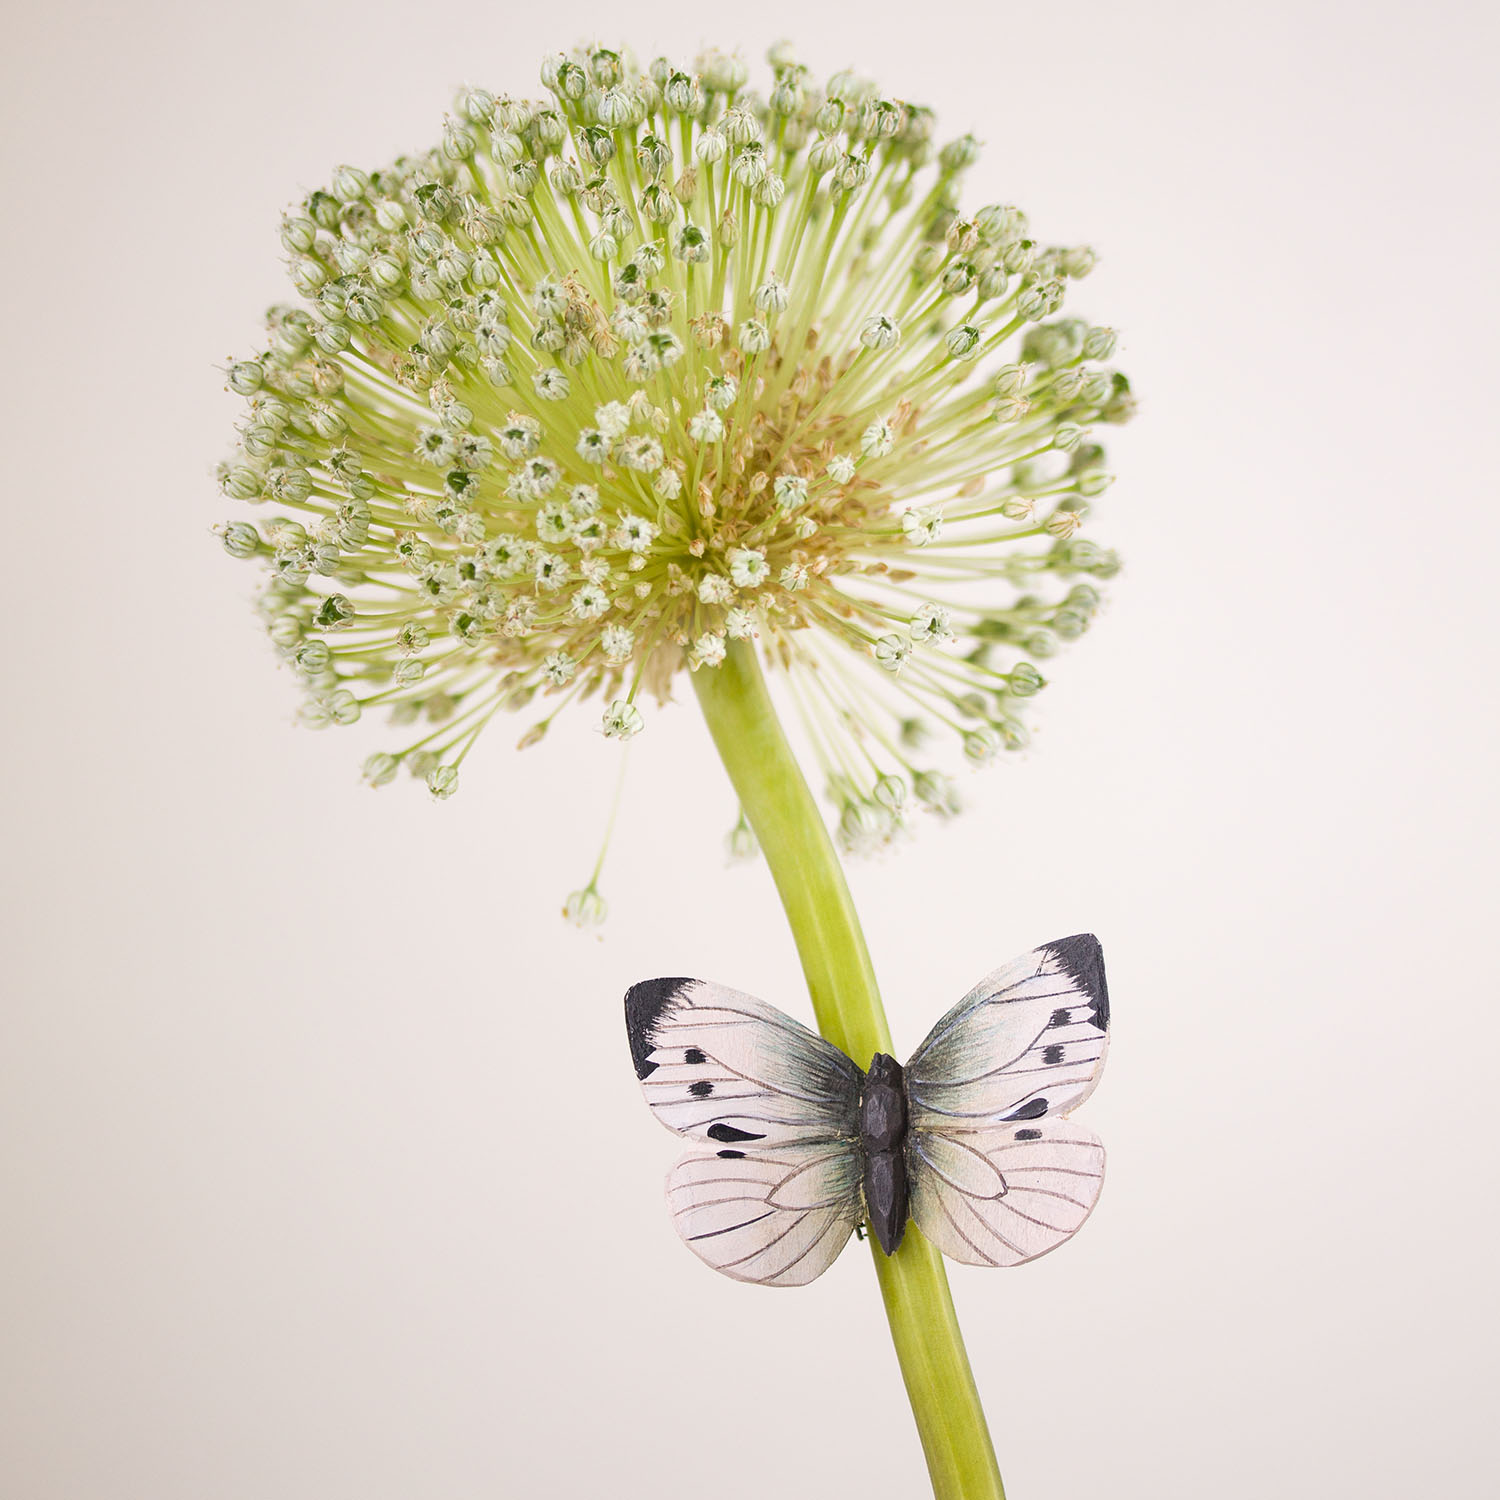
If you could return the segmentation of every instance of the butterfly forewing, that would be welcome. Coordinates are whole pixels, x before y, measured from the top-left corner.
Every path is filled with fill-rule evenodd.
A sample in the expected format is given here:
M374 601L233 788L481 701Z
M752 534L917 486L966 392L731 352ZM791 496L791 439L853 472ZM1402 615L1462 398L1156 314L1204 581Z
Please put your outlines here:
M690 979L656 979L634 986L626 996L626 1018L634 1062L648 1105L665 1126L683 1135L724 1144L750 1143L761 1149L783 1142L812 1139L855 1139L860 1071L840 1050L770 1005L712 982Z
M739 1280L779 1286L804 1285L819 1276L834 1261L863 1215L858 1157L850 1141L786 1143L769 1150L725 1148L713 1153L691 1153L678 1162L667 1178L667 1201L675 1226L686 1244L714 1269Z
M906 1079L914 1127L971 1129L989 1122L1033 1119L1067 1112L1078 1105L1094 1088L1107 1046L1108 1002L1101 951L1095 937L1080 935L1049 943L991 973L940 1020L906 1065Z
M1093 1133L1069 1120L1057 1119L961 1133L914 1131L908 1142L912 1214L924 1236L944 1254L957 1261L984 1266L1013 1265L1047 1253L1075 1233L1093 1208L1103 1181L1104 1149Z

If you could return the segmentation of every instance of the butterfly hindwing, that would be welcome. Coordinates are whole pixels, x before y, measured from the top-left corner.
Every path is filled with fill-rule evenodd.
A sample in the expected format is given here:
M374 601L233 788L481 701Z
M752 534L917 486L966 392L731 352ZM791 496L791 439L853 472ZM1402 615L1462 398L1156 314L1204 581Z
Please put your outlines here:
M907 1144L912 1215L925 1237L950 1259L982 1266L1011 1265L1036 1258L1063 1243L1082 1225L1097 1200L1103 1177L1104 1149L1092 1132L1067 1119L1057 1118L964 1132L914 1129Z
M1108 1027L1108 998L1100 946L1092 935L1079 935L1047 944L991 973L939 1021L905 1067L914 1128L924 1125L962 1129L1009 1120L1031 1120L1072 1110L1093 1090L1106 1053Z
M834 1261L863 1215L859 1159L851 1141L787 1143L770 1149L724 1148L712 1153L693 1152L683 1157L667 1176L667 1201L676 1229L686 1244L711 1267L738 1280L778 1286L804 1285L817 1277Z
M625 1009L633 1060L648 1104L664 1125L680 1134L721 1144L744 1144L762 1149L788 1140L855 1138L861 1071L839 1050L771 1005L712 982L692 979L656 979L637 984L626 994Z

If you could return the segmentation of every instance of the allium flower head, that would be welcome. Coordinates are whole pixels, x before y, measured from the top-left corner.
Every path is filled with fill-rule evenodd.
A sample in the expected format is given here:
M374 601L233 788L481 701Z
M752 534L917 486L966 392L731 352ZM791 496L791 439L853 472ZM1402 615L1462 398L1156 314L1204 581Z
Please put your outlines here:
M597 697L605 735L627 740L643 728L642 700L665 698L678 671L717 671L732 641L755 638L792 678L850 847L882 841L914 802L944 813L957 806L952 782L924 758L935 734L976 765L1025 740L1019 706L1044 683L1034 662L1087 629L1116 557L1084 536L1091 503L1111 482L1092 429L1131 414L1129 382L1108 366L1115 334L1060 313L1068 288L1094 264L1089 249L1040 246L1016 207L962 207L960 183L978 150L970 136L935 146L933 115L848 72L819 83L778 46L766 95L751 91L740 60L710 51L686 69L659 58L643 74L625 54L598 49L547 58L538 101L464 90L435 147L372 172L345 165L282 222L298 302L271 308L267 349L228 368L229 386L248 400L237 452L220 467L223 492L262 511L219 528L227 550L270 571L261 604L273 642L306 685L305 723L323 728L383 710L398 736L365 764L375 785L408 768L442 799L456 789L458 766L497 710L538 713L522 743L535 741L563 703Z

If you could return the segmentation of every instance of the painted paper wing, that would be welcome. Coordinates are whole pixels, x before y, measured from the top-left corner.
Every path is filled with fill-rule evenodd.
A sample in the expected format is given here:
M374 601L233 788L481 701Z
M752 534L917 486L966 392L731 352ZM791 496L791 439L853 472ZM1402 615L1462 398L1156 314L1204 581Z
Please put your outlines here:
M812 1280L830 1265L863 1215L856 1118L862 1072L842 1052L777 1009L742 993L707 981L677 978L646 981L629 990L624 1004L632 1057L649 1107L668 1129L718 1149L691 1151L667 1177L668 1204L675 1226L689 1248L716 1269L734 1278L771 1285L800 1285Z
M1094 1206L1103 1180L1104 1150L1095 1135L1066 1117L1097 1084L1107 1047L1109 1011L1102 952L1092 935L1077 935L1048 944L993 972L941 1019L907 1064L906 1081L910 1111L907 1159L912 1215L924 1235L952 1259L979 1265L1013 1265L1046 1253L1075 1233Z

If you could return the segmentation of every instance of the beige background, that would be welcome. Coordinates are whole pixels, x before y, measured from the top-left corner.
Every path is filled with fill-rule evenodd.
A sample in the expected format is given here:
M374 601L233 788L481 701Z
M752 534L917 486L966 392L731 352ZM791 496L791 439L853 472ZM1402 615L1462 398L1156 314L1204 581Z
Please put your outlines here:
M1108 616L1057 668L1035 752L972 781L973 815L853 874L902 1050L982 971L1035 942L1088 926L1106 943L1118 1019L1109 1072L1087 1115L1111 1148L1111 1179L1095 1220L1071 1247L1027 1270L952 1277L1008 1478L1018 1500L1480 1495L1493 1483L1495 1260L1495 383L1494 10L1482 5L830 5L319 3L81 5L7 5L4 114L5 1000L0 1020L0 1494L12 1500L472 1500L500 1495L918 1496L923 1474L863 1251L802 1293L767 1293L714 1278L675 1242L659 1191L674 1146L638 1102L617 1009L625 985L655 972L703 972L807 1012L764 868L721 869L732 800L689 703L657 717L635 748L602 941L563 928L555 908L590 866L619 753L583 715L526 756L492 730L447 806L408 783L371 795L355 773L377 729L307 735L246 603L253 579L208 533L226 508L210 477L238 410L215 367L254 345L260 308L283 293L277 214L342 159L371 164L434 140L455 83L532 93L541 50L622 27L642 55L793 35L820 73L853 62L990 142L971 193L1025 205L1041 235L1100 247L1080 308L1120 328L1145 415L1114 444L1119 475L1097 532L1128 555Z

